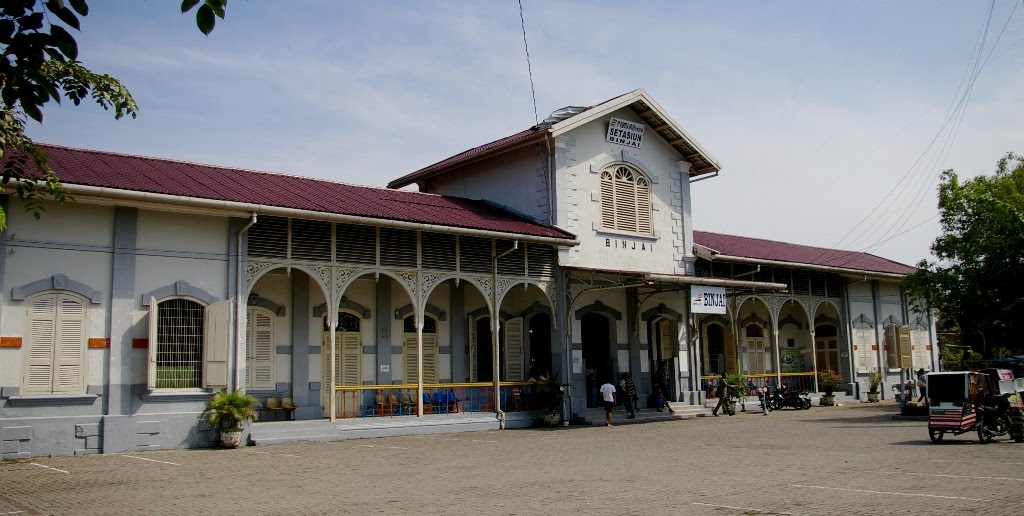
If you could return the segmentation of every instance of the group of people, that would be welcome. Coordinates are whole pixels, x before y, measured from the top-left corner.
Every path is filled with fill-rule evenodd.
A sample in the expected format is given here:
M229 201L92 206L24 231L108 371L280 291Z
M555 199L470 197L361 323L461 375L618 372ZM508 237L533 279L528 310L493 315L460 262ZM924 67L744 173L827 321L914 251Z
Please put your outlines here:
M639 408L637 404L639 400L636 386L629 373L624 371L621 376L617 389L610 378L605 379L598 390L602 406L605 410L606 426L612 426L612 416L615 405L619 403L620 394L621 392L621 402L627 413L626 419L634 419ZM652 389L652 400L657 412L662 412L666 407L669 413L675 413L669 404L665 394L668 390L668 378L664 363L660 363L654 378Z

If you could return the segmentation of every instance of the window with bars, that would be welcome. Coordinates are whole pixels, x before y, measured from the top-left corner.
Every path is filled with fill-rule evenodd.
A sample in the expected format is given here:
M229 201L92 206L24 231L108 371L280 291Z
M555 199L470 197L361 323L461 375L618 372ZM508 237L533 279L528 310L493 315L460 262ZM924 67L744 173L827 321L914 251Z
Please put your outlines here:
M198 388L202 386L202 376L205 309L200 303L186 299L169 299L158 304L157 315L156 342L149 344L155 347L155 389L175 389Z
M648 235L652 235L651 217L650 182L642 173L624 165L618 165L600 172L600 182L601 222L603 228L618 231L623 231Z

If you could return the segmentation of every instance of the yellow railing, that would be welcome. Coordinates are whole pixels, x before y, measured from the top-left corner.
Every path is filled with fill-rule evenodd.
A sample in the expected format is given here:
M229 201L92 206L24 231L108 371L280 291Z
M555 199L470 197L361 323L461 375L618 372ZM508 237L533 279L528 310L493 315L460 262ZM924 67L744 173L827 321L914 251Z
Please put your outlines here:
M778 374L773 373L757 374L743 374L748 387L748 396L757 396L757 390L767 385L777 387L780 383L786 385L792 390L803 390L814 392L816 374L812 372L790 372ZM702 390L706 393L708 398L715 398L715 388L720 375L703 375L700 377Z
M359 386L336 385L335 414L337 418L415 416L419 414L419 408L422 403L423 414L455 414L465 412L493 412L495 408L494 382L458 382L454 383L431 383L423 385L423 396L418 397L418 384L357 385ZM499 392L502 410L506 412L529 410L530 394L533 384L529 382L510 382L502 381Z

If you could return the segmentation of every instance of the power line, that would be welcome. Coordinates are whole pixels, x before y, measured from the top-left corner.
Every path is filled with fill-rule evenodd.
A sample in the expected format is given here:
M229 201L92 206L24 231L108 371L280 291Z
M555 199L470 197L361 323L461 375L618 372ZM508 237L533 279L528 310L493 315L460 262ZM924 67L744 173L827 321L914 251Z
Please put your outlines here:
M525 51L528 68L528 72L535 119L535 125L539 125L539 119L537 109L536 99L533 80L532 77L532 69L528 47L525 26L525 22L523 14L522 1L518 0L519 10Z

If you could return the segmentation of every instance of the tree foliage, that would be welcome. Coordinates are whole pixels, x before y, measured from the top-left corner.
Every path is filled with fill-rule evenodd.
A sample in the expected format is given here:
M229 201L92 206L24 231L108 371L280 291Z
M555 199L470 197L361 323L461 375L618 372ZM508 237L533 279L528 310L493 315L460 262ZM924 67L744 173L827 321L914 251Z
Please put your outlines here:
M0 9L0 46L2 50L0 65L0 152L4 164L0 172L0 195L12 192L24 201L26 209L38 219L43 209L43 201L49 197L61 203L72 199L48 164L45 153L24 133L27 120L43 123L43 108L46 104L67 99L77 106L84 100L90 99L106 110L112 111L116 119L138 115L138 106L127 88L111 76L92 72L78 61L78 44L71 32L81 30L81 19L89 14L88 0L4 0ZM213 30L216 18L224 18L227 0L184 0L180 6L183 14L196 8L196 25L202 33L208 34ZM6 213L0 208L0 229L6 228Z
M938 312L941 317L955 322L961 343L990 356L997 347L1020 348L1019 336L1024 329L1024 156L1008 154L999 161L994 175L977 177L963 182L952 169L943 173L938 196L942 233L932 244L931 249L938 261L921 260L918 272L907 277L903 285L911 297L920 299Z

